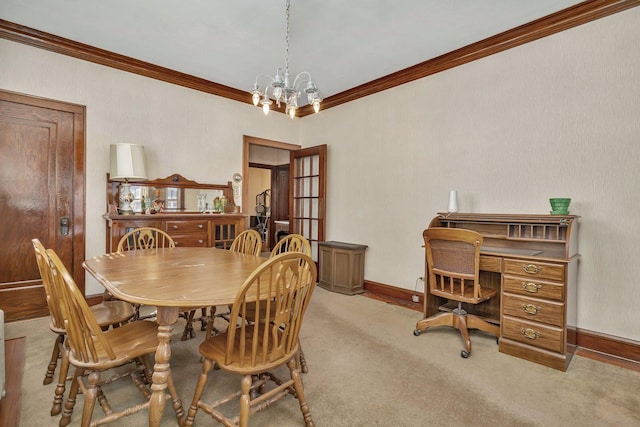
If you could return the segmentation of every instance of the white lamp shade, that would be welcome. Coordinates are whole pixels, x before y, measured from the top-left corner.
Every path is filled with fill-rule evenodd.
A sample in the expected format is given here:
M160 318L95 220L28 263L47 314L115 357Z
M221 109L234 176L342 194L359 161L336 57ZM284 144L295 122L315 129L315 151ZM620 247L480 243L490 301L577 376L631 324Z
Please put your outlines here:
M148 180L146 169L146 164L144 148L142 145L124 143L110 144L110 179L114 181L143 181Z

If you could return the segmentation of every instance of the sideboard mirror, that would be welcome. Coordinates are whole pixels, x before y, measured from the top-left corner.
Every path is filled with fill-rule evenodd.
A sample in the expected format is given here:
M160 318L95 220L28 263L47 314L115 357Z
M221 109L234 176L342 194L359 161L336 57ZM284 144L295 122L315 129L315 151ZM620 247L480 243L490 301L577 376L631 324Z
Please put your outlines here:
M203 184L188 179L178 174L174 174L164 178L140 182L130 183L133 199L131 203L134 213L143 213L151 204L156 209L168 213L224 212L228 213L237 212L234 204L232 183L222 184ZM109 215L118 213L117 209L119 197L119 188L120 182L110 180L109 174L107 174L107 205ZM143 202L146 209L143 210Z

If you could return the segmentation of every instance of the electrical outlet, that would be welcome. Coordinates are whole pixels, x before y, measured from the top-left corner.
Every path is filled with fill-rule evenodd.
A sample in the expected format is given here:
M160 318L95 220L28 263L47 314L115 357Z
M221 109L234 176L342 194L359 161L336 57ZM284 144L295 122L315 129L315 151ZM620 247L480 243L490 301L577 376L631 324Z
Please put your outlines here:
M419 298L418 295L412 295L412 300L414 303L418 303L419 302Z

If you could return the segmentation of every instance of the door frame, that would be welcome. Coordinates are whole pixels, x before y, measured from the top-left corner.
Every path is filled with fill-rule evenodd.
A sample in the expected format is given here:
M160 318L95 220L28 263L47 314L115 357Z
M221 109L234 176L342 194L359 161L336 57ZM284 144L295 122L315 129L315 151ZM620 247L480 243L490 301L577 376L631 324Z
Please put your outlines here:
M261 138L245 135L243 135L243 155L242 174L243 178L242 187L242 212L248 215L252 214L247 211L248 201L248 186L246 180L248 179L249 171L249 151L250 145L255 145L280 149L291 151L296 151L302 148L300 145L287 143Z

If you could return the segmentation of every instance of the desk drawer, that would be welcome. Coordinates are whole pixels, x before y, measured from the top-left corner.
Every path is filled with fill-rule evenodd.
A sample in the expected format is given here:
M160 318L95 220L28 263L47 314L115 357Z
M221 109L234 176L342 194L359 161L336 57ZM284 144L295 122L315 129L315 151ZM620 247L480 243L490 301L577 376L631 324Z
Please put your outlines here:
M492 272L501 273L502 269L502 258L493 256L480 255L479 266L480 270Z
M516 317L544 323L560 327L564 325L564 304L560 303L542 300L535 298L530 298L507 294L503 294L503 314Z
M560 283L549 282L541 280L531 280L527 277L519 277L504 275L503 278L503 291L516 294L530 296L538 298L542 298L551 299L559 301L564 301L564 294L565 288L564 284Z
M501 328L501 336L516 341L529 345L545 349L559 353L563 352L563 348L564 338L563 329L524 320L518 319L508 316L503 316Z
M206 220L198 221L188 220L190 221L166 221L166 231L171 234L180 233L203 232L207 233L208 229L208 223Z
M561 264L556 264L541 262L530 260L526 260L504 259L504 273L507 274L553 280L563 282L565 278L565 266Z

